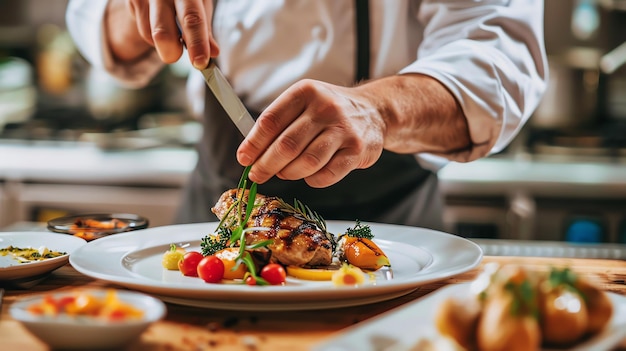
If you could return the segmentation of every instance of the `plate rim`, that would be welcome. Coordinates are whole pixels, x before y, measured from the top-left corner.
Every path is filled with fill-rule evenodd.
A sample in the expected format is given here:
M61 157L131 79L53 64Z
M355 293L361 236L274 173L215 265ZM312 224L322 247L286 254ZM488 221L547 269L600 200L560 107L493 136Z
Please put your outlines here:
M125 270L121 262L115 263L120 266L112 268L115 274L88 267L91 259L88 252L106 247L114 243L126 245L120 259L136 251L156 246L149 239L139 240L142 236L169 231L183 233L190 230L200 233L194 240L200 240L202 233L208 233L216 227L219 222L202 222L204 223L181 224L156 227L124 233L91 241L77 250L75 254L70 256L70 264L79 272L88 276L142 291L159 295L193 299L200 295L202 300L245 300L250 297L261 298L270 296L274 299L281 297L290 297L295 302L332 298L339 299L349 296L359 297L369 295L383 294L418 287L422 285L447 278L471 270L480 264L483 254L479 246L467 239L451 234L425 228L367 222L362 223L371 225L377 238L405 243L430 253L432 262L422 268L416 278L407 279L393 284L381 284L374 286L363 286L352 289L323 289L315 290L316 297L303 297L311 293L310 288L299 291L281 286L271 286L249 289L233 288L226 285L198 285L183 287L168 286L164 283L145 280L138 282L133 273L128 271L116 272L116 268ZM438 242L431 240L427 241L416 239L416 233L439 236L439 244L450 244L461 245L465 250L460 261L449 266L449 258L424 246L424 242ZM329 228L341 226L347 228L355 224L350 221L327 221ZM387 234L375 233L377 229L386 231L402 231L393 235L390 240ZM166 245L177 240L173 239L166 243L162 242L157 245ZM219 297L217 295L225 293L232 295ZM261 299L260 303L268 302ZM409 239L413 236L413 242Z

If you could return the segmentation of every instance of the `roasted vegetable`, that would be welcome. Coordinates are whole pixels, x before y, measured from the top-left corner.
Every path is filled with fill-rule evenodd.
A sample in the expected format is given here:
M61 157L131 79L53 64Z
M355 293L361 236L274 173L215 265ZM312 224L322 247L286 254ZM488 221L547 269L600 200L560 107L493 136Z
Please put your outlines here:
M588 321L587 329L589 333L594 334L600 332L609 322L613 313L613 307L608 295L597 287L591 282L584 279L578 278L574 284L583 297L587 308Z
M335 286L355 286L362 285L365 280L365 276L363 272L357 267L344 263L341 268L333 273L331 280Z
M184 248L178 247L174 244L171 244L169 249L163 254L162 261L162 265L165 269L172 270L179 270L178 265L179 261L183 259L185 252Z
M449 337L454 340L457 344L465 349L470 350L475 349L476 341L476 334L478 322L482 306L477 298L460 299L458 298L449 298L443 301L436 312L435 319L435 324L440 333Z
M379 246L372 241L373 235L369 226L363 224L357 220L355 226L347 229L345 234L340 235L339 246L342 258L351 264L362 269L372 270L376 270L384 266L390 266L390 262L387 256Z
M539 350L541 343L541 331L536 317L519 309L519 301L515 295L510 291L503 290L491 295L485 302L483 311L479 320L477 331L477 341L478 349L482 351L526 351Z
M552 269L544 281L541 283L539 291L540 303L540 318L543 336L546 343L553 345L561 346L572 344L581 338L587 333L588 323L588 316L587 307L581 293L574 285L578 278L571 270L567 269Z
M562 286L546 288L544 284L540 300L541 332L546 343L552 345L567 345L575 343L578 340L587 332L588 323L587 321L588 317L587 308L581 296L577 293Z
M224 279L242 279L248 271L248 269L244 263L237 260L239 252L239 247L229 247L216 252L215 255L217 257L224 263Z
M490 351L511 350L538 351L542 346L563 348L573 345L605 328L609 321L613 312L613 307L608 295L567 268L536 271L515 265L507 265L502 267L485 266L485 272L476 279L470 288L471 294L465 298L449 299L440 304L436 313L435 322L440 334L453 340L468 350Z

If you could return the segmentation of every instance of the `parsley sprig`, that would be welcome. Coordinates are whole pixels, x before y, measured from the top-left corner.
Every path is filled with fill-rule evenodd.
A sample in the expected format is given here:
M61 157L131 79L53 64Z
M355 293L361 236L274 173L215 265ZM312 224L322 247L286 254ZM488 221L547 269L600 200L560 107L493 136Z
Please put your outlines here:
M504 285L504 289L513 295L513 299L510 312L513 316L529 315L535 318L539 318L539 308L537 304L537 294L529 280L526 279L518 283L512 281L508 282Z
M227 248L229 243L229 239L231 236L232 231L228 228L224 227L218 227L216 234L212 235L208 235L201 239L201 243L200 244L201 248L201 252L203 256L209 256L214 254L221 250Z
M357 219L355 224L352 228L347 228L345 235L352 237L369 239L373 239L374 236L369 225L365 224L363 224Z

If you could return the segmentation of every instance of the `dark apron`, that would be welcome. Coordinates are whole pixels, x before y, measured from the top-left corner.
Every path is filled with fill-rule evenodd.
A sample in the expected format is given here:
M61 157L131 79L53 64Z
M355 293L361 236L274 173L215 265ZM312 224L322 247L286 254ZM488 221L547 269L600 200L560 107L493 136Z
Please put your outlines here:
M369 169L355 170L339 182L327 188L311 188L303 181L284 181L275 177L266 183L258 185L258 192L265 195L278 196L291 204L296 198L327 220L357 220L373 222L410 225L442 230L442 199L439 193L436 174L421 167L413 155L403 155L384 151L380 159ZM177 223L209 222L218 220L210 210L223 192L236 187L244 169L236 160L236 149L244 138L230 120L212 94L207 94L205 109L204 136L197 146L198 162L186 187L182 205L176 219Z

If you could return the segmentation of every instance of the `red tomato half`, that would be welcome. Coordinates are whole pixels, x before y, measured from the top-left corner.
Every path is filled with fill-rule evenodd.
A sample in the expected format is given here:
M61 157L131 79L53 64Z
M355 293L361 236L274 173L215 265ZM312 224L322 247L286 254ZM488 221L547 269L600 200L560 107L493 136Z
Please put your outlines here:
M274 263L270 263L262 268L260 275L264 279L271 285L280 285L285 283L286 279L286 272L283 266L279 264Z
M197 266L204 256L199 252L193 251L189 251L184 254L183 259L178 262L178 266L181 273L186 276L198 277Z
M197 266L197 273L199 277L208 283L219 283L223 279L224 275L224 264L221 259L213 255L203 257Z

